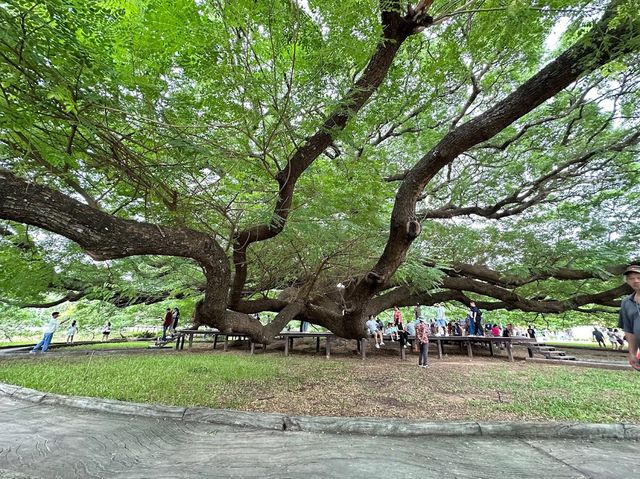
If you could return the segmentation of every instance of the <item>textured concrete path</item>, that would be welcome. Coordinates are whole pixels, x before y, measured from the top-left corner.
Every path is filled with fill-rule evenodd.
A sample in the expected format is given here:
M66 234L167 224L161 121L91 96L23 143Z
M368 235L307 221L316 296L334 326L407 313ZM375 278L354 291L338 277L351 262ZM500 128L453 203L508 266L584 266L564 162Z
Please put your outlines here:
M47 406L0 397L0 478L172 478L181 477L248 478L401 478L555 478L631 478L640 476L640 443L633 441L537 440L455 437L395 438L320 434L241 429L232 427L89 412L58 406Z

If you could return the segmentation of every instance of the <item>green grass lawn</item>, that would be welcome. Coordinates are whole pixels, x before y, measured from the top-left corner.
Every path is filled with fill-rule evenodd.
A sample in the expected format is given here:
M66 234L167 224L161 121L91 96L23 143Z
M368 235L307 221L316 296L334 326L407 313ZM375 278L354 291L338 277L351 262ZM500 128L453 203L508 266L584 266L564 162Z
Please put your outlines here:
M321 374L342 369L339 362L329 362L319 363L318 368L310 361L298 363L292 375L288 367L289 362L285 358L236 355L183 354L167 356L143 355L45 358L41 356L27 360L17 360L0 363L0 381L53 393L108 398L128 401L147 402L183 406L235 407L244 403L249 394L273 387L294 384L307 375Z
M0 342L0 347L17 347L34 344L38 342L36 341L13 341L11 342Z
M472 362L460 357L432 361L429 370L419 369L413 360L401 362L395 357L374 356L364 361L351 357L326 359L309 355L282 356L278 353L249 355L244 352L221 353L208 351L158 354L111 354L107 356L35 356L0 361L0 381L58 394L101 397L128 401L183 406L195 406L316 415L397 417L431 420L568 420L595 422L640 422L640 410L637 406L640 389L640 374L630 371L616 371L535 364L475 358Z
M500 391L503 397L502 401L477 400L476 403L485 410L500 411L514 413L518 416L544 420L603 422L623 421L640 422L640 415L637 400L640 389L640 375L632 371L614 371L595 369L563 367L553 368L547 366L542 368L529 368L526 375L514 375L507 371L497 371L493 376L480 379L484 387Z

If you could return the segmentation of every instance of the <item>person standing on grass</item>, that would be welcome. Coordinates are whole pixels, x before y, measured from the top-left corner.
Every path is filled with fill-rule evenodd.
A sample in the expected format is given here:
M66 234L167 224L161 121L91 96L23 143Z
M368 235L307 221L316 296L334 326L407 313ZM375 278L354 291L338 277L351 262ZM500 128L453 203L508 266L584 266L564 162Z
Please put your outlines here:
M614 334L616 338L617 344L617 348L618 350L622 350L624 346L624 341L623 337L619 332L617 328L615 329L614 330Z
M414 314L416 322L422 315L421 312L421 307L419 303L414 307Z
M35 354L40 348L43 353L47 351L52 340L54 334L61 324L65 323L69 319L59 322L57 317L61 316L59 312L53 312L52 317L49 322L45 328L43 337L30 352L31 354Z
M173 314L170 308L167 308L163 322L163 324L162 341L166 341L166 333L173 323Z
M608 328L606 331L607 336L612 348L612 349L616 349L618 345L617 337L612 328Z
M111 330L111 323L109 322L107 322L102 331L103 337L102 336L102 341L108 341Z
M416 339L419 345L419 367L426 368L428 365L428 347L429 339L428 337L427 326L421 317L416 327Z
M619 318L619 326L625 333L625 337L628 343L628 359L629 363L635 370L640 371L640 353L639 349L640 327L640 266L636 265L630 265L624 272L625 279L627 283L634 291L630 296L626 297L622 300Z
M67 334L66 344L71 344L78 329L77 326L77 322L74 320L69 328L68 327Z

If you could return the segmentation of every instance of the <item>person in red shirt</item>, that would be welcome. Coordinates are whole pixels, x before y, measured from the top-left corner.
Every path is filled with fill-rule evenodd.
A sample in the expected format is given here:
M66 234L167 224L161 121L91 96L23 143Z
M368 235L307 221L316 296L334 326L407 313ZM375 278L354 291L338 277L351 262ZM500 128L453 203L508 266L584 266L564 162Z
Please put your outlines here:
M166 311L163 323L163 326L162 341L166 341L166 333L168 329L172 326L173 322L173 316L172 312L170 308L167 308Z
M401 322L402 320L402 314L398 307L396 306L394 306L394 310L393 315L394 326L398 326L398 322Z
M422 318L420 318L417 326L416 327L416 339L419 344L420 349L419 358L419 367L426 368L428 364L428 345L429 341L427 327Z

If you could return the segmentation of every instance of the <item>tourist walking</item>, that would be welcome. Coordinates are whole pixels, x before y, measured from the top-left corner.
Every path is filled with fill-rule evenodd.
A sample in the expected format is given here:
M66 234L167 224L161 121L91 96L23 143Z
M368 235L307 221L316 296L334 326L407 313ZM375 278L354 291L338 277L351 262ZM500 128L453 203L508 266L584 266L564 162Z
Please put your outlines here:
M624 341L623 337L620 333L618 329L617 328L613 330L616 338L617 344L617 348L618 350L622 350L624 346Z
M61 324L65 323L69 319L59 322L57 317L61 316L59 312L53 312L51 318L47 324L44 329L44 333L43 337L30 352L30 353L34 354L41 349L43 353L47 351L49 347L52 340L54 334Z
M617 349L618 345L617 337L612 328L607 328L606 333L612 349Z
M593 338L598 342L598 346L604 348L606 347L603 333L596 327L593 328L592 334Z

